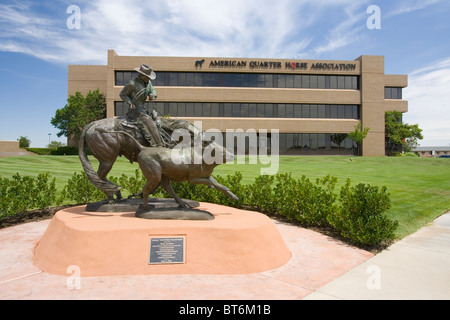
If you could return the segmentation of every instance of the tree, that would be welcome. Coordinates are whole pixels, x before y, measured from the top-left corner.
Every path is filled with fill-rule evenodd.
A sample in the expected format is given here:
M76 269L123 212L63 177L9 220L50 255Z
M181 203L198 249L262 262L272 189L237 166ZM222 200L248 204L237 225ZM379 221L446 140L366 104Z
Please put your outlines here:
M27 137L21 136L20 135L19 142L19 147L22 148L27 148L29 147L31 142Z
M359 153L361 154L361 145L364 139L367 135L370 129L371 128L364 127L363 130L360 122L355 126L355 130L354 131L349 133L347 137L354 141L358 146Z
M56 148L64 146L64 144L62 142L58 141L51 141L50 144L47 145L47 148Z
M70 95L64 108L56 110L55 116L51 120L51 124L55 127L60 130L57 134L58 138L63 135L67 137L71 135L79 136L84 126L89 123L106 117L106 101L104 95L100 93L98 89L97 90L88 92L85 98L80 92L76 92L75 95Z
M348 136L348 134L346 133L338 133L336 134L332 134L330 138L332 142L338 145L338 149L340 149L342 143Z
M412 125L407 123L403 123L402 117L402 113L397 111L394 111L385 113L385 127L386 149L387 154L390 155L394 154L396 150L411 151L411 149L418 146L418 140L423 139L422 131L417 124ZM398 150L398 147L402 148Z

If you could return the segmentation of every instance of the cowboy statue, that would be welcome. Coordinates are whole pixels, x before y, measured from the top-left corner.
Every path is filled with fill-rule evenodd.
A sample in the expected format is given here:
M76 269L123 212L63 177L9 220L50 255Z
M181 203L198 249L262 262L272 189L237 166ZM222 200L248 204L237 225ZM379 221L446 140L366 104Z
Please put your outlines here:
M153 154L167 155L172 153L168 150L180 146L173 154L178 155L180 151L187 151L189 156L198 146L203 156L203 148L210 147L213 142L211 138L206 139L204 132L194 123L175 117L158 117L158 111L155 106L150 114L146 110L145 104L148 98L152 101L157 98L157 93L150 80L156 79L156 74L149 65L143 64L138 68L134 68L138 73L120 92L121 99L129 105L129 110L125 117L107 118L91 122L84 127L79 140L79 155L84 171L94 186L105 193L111 205L114 201L114 195L118 200L122 199L120 191L121 187L110 181L106 178L118 156L125 156L131 163L136 162L143 163L146 152ZM99 163L99 170L95 171L88 157L88 148ZM172 163L165 168L181 178L175 163ZM182 169L191 168L190 163L182 162ZM124 139L120 138L122 134L129 135L132 139ZM195 162L198 157L193 158L185 157ZM151 164L147 163L145 168L151 168ZM198 183L203 183L207 180L200 179ZM216 156L216 148L211 149L214 153ZM133 137L138 143L132 143ZM165 177L164 184L168 181ZM226 152L219 155L227 155ZM144 149L148 151L142 153Z
M157 94L150 80L156 80L156 75L151 66L143 64L138 68L134 70L138 72L138 76L129 81L129 82L123 89L120 94L121 99L129 105L129 110L126 116L130 119L137 125L142 132L144 136L149 142L151 146L164 146L160 136L157 124L157 112L154 108L150 116L145 107L145 103L148 97L152 101L157 98Z

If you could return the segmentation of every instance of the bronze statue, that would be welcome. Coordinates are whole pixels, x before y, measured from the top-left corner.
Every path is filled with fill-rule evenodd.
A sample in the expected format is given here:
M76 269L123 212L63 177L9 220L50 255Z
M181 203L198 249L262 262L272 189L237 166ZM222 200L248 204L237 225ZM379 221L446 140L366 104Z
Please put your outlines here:
M104 191L110 204L122 200L121 187L108 180L107 175L110 171L118 156L125 156L131 163L138 162L143 173L147 180L147 184L143 189L143 205L145 210L147 205L148 195L154 192L160 183L182 208L189 205L177 196L170 185L170 181L197 183L204 184L217 188L232 199L238 199L227 188L219 184L211 175L213 168L221 163L202 162L176 164L171 157L178 142L172 140L172 134L177 130L183 130L191 137L200 137L203 145L198 148L191 147L186 151L194 157L202 157L205 146L213 147L218 153L222 152L224 162L228 161L233 157L223 146L219 146L216 142L204 142L202 133L189 122L181 119L159 118L155 107L151 117L145 109L144 104L148 96L151 101L158 96L150 80L156 77L151 67L145 64L136 69L140 75L133 79L121 92L122 99L130 105L130 109L125 117L103 119L87 124L82 131L79 142L79 155L81 163L86 174L95 187ZM87 155L87 148L99 162L99 167L96 173Z
M134 68L138 72L138 76L129 81L129 82L122 90L120 94L121 99L129 105L129 110L127 114L128 118L132 120L140 129L143 133L145 138L149 141L150 145L159 147L163 146L155 121L157 120L157 115L154 109L150 117L144 105L148 96L151 102L157 98L157 94L150 80L156 79L156 74L149 65L142 64L140 68Z
M111 170L118 156L125 156L131 163L137 162L140 151L138 147L130 137L125 135L118 135L113 132L118 131L126 131L133 135L137 141L144 146L150 146L149 142L137 128L128 126L127 118L107 118L101 120L95 121L85 126L81 134L79 141L79 157L84 170L93 185L104 192L111 203L115 201L113 196L116 196L118 201L122 199L120 187L106 179L108 174ZM193 135L196 130L190 122L180 119L161 118L161 128L167 135L171 136L176 129L185 129ZM95 171L87 155L87 148L99 162L98 171Z
M160 184L178 204L180 208L190 208L189 204L181 199L174 191L170 183L171 181L178 182L183 182L187 181L194 184L204 184L215 188L223 193L233 200L239 199L227 188L215 180L211 175L215 167L220 164L234 160L234 155L230 153L222 146L218 145L215 141L209 142L203 142L201 147L191 146L181 151L160 147L145 147L138 142L135 138L128 133L123 131L116 131L115 134L122 134L129 137L134 143L139 150L138 161L140 167L147 180L147 182L143 189L143 204L142 209L148 209L148 196L156 191ZM222 158L220 162L210 161L205 161L204 155L204 151L206 147L213 149L215 153L221 154ZM200 158L201 162L194 161L195 158ZM182 161L173 161L179 160L179 156L183 157ZM97 129L99 132L103 129Z

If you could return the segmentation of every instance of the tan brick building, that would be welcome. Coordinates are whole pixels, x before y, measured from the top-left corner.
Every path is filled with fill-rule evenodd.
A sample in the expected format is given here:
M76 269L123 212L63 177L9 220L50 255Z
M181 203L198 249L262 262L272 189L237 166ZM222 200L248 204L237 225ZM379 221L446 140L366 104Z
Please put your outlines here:
M124 85L134 76L133 69L144 63L151 65L158 78L152 82L158 94L157 106L161 114L182 118L191 121L202 120L202 130L217 129L221 131L232 130L267 129L269 133L278 129L280 154L356 154L356 144L347 138L342 141L343 135L352 131L359 122L370 129L362 147L362 156L385 156L384 115L386 111L408 112L408 102L402 99L402 88L407 86L407 75L385 75L383 56L362 56L352 61L231 58L119 56L114 50L108 50L108 65L70 65L68 79L69 95L79 91L84 94L91 90L99 89L107 98L107 117L126 115L127 107L121 100L119 94Z

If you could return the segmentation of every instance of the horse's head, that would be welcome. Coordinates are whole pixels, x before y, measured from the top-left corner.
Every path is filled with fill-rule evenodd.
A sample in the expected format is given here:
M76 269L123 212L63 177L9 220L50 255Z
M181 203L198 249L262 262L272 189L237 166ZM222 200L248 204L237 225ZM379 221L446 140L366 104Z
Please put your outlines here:
M214 141L204 141L202 151L203 163L216 166L220 164L224 164L228 162L234 162L234 154L228 151L224 146L213 140Z

